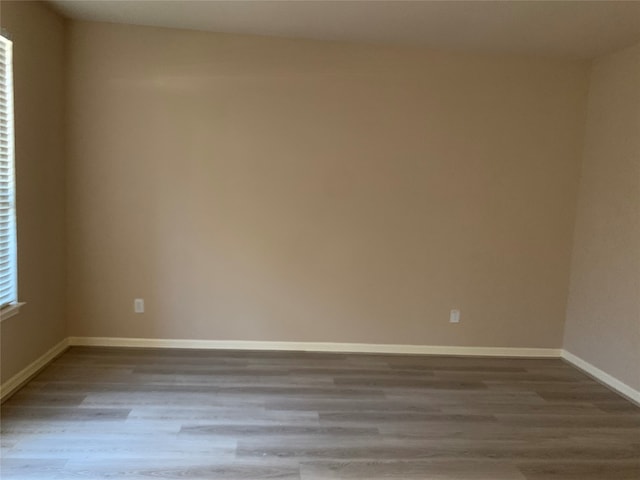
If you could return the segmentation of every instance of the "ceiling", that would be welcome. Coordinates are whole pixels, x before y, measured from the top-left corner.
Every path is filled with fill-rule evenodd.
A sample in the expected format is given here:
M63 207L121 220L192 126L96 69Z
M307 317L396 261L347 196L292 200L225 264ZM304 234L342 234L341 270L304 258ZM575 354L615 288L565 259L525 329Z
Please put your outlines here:
M640 41L640 1L356 1L342 0L260 1L228 0L224 1L164 0L49 0L59 12L74 19L236 33L327 40L423 46L440 49L523 54L579 58L589 58L614 51Z

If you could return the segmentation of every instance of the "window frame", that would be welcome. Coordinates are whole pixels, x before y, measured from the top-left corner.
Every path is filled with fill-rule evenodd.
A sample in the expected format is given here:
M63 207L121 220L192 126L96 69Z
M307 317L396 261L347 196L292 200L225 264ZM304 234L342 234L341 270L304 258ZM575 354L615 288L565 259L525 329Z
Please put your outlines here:
M4 108L6 115L6 145L8 164L8 179L6 183L8 187L8 242L9 248L7 264L9 268L9 301L0 306L0 322L17 314L24 303L18 301L18 269L17 246L17 221L16 198L15 151L15 121L14 98L13 65L13 42L10 35L3 30L0 34L0 41L6 56L2 65L5 71L5 91L6 99Z

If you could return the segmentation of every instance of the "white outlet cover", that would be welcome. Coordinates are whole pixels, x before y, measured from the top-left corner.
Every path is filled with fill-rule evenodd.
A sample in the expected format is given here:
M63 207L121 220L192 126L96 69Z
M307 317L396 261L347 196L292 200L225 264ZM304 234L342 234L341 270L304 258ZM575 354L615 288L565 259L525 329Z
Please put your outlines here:
M135 298L137 299L134 299L134 312L137 313L144 313L144 299L139 298Z
M450 323L459 323L460 321L460 310L456 309L452 309L450 313Z

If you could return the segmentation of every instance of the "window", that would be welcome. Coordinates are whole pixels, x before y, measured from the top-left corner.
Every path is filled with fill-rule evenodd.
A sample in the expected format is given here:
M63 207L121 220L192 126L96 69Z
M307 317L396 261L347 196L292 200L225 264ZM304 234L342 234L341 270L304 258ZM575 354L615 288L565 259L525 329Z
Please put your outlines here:
M0 307L3 319L10 315L17 305L17 253L14 155L13 88L12 55L12 42L4 36L0 36Z

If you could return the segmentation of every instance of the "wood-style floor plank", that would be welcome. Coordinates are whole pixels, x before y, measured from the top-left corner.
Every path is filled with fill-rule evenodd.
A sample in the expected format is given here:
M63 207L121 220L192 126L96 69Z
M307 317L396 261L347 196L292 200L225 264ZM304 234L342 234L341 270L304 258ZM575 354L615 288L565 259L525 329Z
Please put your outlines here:
M0 478L21 480L126 478L131 479L294 479L298 480L377 479L478 480L640 480L640 409L560 360L315 353L130 349L72 347L2 405Z

